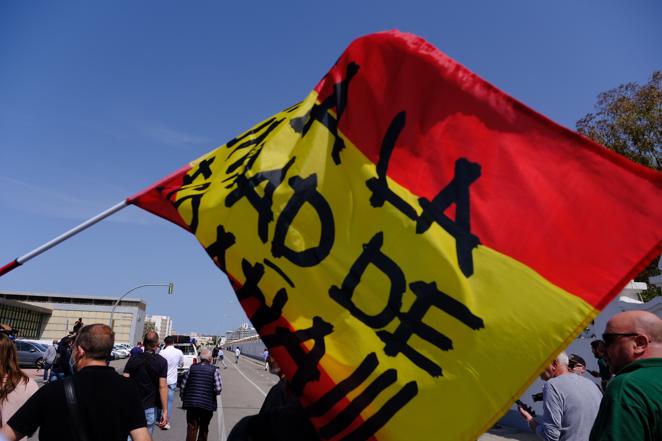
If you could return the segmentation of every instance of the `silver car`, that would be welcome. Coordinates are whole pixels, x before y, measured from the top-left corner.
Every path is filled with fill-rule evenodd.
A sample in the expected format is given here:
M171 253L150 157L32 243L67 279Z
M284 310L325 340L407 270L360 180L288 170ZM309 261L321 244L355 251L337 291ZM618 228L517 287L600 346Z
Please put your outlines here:
M33 368L42 366L46 356L46 352L43 346L37 343L19 340L15 340L16 350L17 348L18 360L19 366L21 366Z

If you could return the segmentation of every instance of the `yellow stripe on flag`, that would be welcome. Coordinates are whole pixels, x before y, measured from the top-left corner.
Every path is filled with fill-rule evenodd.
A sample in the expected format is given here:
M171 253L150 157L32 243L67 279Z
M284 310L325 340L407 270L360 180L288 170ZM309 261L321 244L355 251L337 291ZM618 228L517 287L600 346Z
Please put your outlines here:
M389 204L374 208L369 202L372 194L365 181L376 177L375 165L346 138L340 166L328 162L334 140L325 126L315 121L304 138L292 128L291 122L311 109L318 95L312 92L299 107L275 115L268 124L229 147L223 146L194 163L188 175L197 177L177 193L178 211L188 225L197 219L196 236L206 249L217 242L219 225L232 234L236 245L227 247L225 269L240 284L246 283L242 261L265 264L265 272L258 285L270 306L278 289L285 289L288 297L281 314L294 329L310 328L316 315L333 326L333 331L324 338L325 352L319 363L336 385L346 379L374 351L380 364L359 387L347 394L351 400L387 370L394 369L398 380L386 387L360 414L364 421L375 415L406 383L415 382L418 392L389 422L388 430L376 433L379 439L406 439L414 428L418 439L437 439L445 426L464 439L475 439L514 401L513 391L521 392L541 369L543 361L567 344L566 337L581 329L598 312L583 300L555 286L523 264L482 244L473 250L474 274L468 279L458 268L455 239L435 223L423 234L416 234L416 223ZM449 312L431 305L420 321L442 335L452 347L444 349L414 332L404 343L423 360L442 371L438 376L402 352L390 357L384 353L385 344L377 332L395 333L404 320L386 314L392 280L372 263L362 273L350 301L362 313L378 322L381 313L387 322L372 328L331 296L332 287L340 288L368 244L402 272L396 277L405 281L406 291L401 296L395 295L401 315L413 310L422 289L439 291L435 298L453 299ZM327 255L316 265L302 268L285 257L272 257L277 226L285 209L295 195L291 179L296 176L304 180L316 176L316 189L331 209L335 239ZM237 189L236 178L254 156L254 162L244 177L250 179L259 173L287 169L283 180L275 189L271 206L273 215L265 234L260 235L258 211L246 196L237 198L227 210L229 196ZM301 251L319 246L323 224L329 226L330 218L320 219L320 212L307 202L296 213L283 240L284 248ZM388 186L412 207L418 207L418 197L388 178ZM306 396L318 398L326 392L313 381L306 384ZM331 414L315 420L319 429L343 408L337 406ZM460 306L465 317L473 317L473 326L462 322L452 308ZM203 161L213 172L207 179L195 172ZM269 130L262 147L249 142ZM257 195L264 196L268 181L257 183ZM495 416L485 426L485 415ZM312 340L304 343L312 351ZM265 258L280 271L265 263ZM228 171L232 164L238 168Z

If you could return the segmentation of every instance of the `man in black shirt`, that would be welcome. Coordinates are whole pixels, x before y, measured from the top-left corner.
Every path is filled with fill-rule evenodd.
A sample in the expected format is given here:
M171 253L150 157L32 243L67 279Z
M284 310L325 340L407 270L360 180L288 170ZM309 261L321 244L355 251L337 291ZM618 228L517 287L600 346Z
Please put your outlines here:
M138 386L139 395L142 401L148 432L152 435L155 424L162 428L168 423L167 400L167 373L168 367L166 359L155 353L159 343L159 335L154 331L149 331L143 339L145 351L129 358L124 370L124 376L133 379Z
M114 333L107 325L95 324L82 327L74 344L73 353L76 371L73 381L81 425L74 426L65 395L64 380L43 385L9 420L0 432L10 441L14 441L33 434L39 427L39 441L59 441L76 439L74 432L82 430L87 434L87 438L96 441L125 441L130 433L134 441L149 441L150 437L147 431L145 419L137 389L133 383L119 375L113 368L106 365L106 359L110 355L114 342Z

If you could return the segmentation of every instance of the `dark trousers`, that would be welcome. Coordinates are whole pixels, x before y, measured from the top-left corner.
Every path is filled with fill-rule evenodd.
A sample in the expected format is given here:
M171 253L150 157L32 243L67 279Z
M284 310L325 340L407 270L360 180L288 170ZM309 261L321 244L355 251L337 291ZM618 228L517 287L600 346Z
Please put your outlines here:
M211 411L199 408L189 408L186 413L187 425L187 432L186 441L207 441L209 429L209 424L214 413Z

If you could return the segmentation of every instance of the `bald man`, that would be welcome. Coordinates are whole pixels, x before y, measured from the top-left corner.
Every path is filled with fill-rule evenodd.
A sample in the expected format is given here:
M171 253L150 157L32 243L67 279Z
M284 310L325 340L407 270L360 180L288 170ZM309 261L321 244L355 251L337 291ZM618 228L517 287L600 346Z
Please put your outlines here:
M643 311L628 311L616 315L610 319L606 326L603 336L610 368L616 376L609 384L601 403L599 412L590 435L590 441L615 440L662 440L662 319L651 313Z

